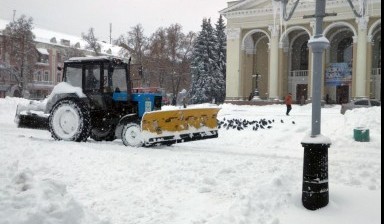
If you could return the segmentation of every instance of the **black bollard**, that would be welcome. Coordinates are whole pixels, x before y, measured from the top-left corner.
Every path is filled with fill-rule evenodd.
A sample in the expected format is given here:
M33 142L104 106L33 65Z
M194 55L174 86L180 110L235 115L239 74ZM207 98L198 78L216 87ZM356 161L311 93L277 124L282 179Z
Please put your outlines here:
M302 193L302 202L304 207L310 210L316 210L320 208L325 207L329 202L328 170L328 149L330 146L330 144L316 144L302 143L304 150L303 180Z

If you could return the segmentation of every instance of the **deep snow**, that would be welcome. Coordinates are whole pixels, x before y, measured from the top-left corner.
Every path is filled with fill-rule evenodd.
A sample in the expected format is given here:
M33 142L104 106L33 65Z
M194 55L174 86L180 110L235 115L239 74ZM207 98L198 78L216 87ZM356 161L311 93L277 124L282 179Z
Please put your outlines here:
M294 105L289 117L285 115L285 105L255 106L237 106L229 104L220 105L219 119L274 120L270 128L254 130L250 127L242 131L220 128L219 138L178 144L169 147L135 148L125 147L120 140L109 142L96 142L92 140L82 143L54 141L48 131L17 128L13 121L17 103L27 103L24 99L6 98L0 100L0 224L74 224L78 223L87 224L103 223L120 224L338 224L377 224L381 223L381 107L349 111L344 115L340 115L340 105L322 107L321 133L332 141L329 150L329 185L330 203L324 208L314 211L306 210L301 203L301 194L303 162L303 148L301 144L311 130L311 104L302 106ZM356 142L353 138L353 130L356 126L370 129L370 142Z

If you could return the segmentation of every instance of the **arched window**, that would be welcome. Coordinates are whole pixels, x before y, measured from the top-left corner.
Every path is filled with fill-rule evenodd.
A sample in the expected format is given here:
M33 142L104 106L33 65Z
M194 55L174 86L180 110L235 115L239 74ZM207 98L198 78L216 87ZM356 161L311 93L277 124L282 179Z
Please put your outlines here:
M309 43L305 42L301 45L300 56L300 70L308 70L308 44Z
M349 38L344 38L344 39L340 41L337 47L337 62L340 63L344 62L348 62L352 61L353 56L352 51L353 53L352 46L353 41L352 37L347 37Z

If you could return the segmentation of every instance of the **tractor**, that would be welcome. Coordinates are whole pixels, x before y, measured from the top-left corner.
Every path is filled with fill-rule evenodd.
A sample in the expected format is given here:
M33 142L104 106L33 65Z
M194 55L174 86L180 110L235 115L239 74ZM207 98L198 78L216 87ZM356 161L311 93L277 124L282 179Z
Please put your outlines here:
M133 92L130 74L130 61L118 57L99 56L95 57L77 57L71 58L64 62L63 70L63 81L56 85L49 96L42 102L31 102L27 105L18 105L16 112L15 121L19 127L25 127L36 128L42 126L49 130L52 136L56 140L83 142L90 138L96 141L112 141L120 138L125 145L135 147L159 145L159 144L170 145L177 143L218 137L217 115L219 110L217 106L162 110L162 95L158 93L149 93Z

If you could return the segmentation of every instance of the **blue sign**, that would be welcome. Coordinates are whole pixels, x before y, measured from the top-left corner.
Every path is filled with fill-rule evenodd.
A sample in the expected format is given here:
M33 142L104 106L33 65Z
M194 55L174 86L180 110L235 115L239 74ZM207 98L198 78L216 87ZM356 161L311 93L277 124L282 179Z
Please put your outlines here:
M325 81L327 86L349 85L350 85L352 81L352 67L350 63L331 63L326 70L325 77Z

